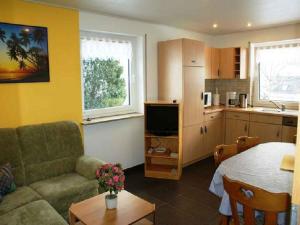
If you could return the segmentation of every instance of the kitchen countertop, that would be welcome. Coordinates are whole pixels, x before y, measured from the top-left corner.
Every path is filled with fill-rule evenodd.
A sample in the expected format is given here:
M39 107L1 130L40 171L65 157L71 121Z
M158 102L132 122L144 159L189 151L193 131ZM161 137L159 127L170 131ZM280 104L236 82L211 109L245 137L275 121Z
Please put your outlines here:
M298 117L299 113L299 111L297 110L291 110L279 111L279 112L274 108L255 107L242 108L238 107L227 107L223 105L219 105L221 106L214 106L208 107L204 109L204 114L208 114L217 112L226 111L240 112L251 113L263 114L270 115L287 116L294 117Z

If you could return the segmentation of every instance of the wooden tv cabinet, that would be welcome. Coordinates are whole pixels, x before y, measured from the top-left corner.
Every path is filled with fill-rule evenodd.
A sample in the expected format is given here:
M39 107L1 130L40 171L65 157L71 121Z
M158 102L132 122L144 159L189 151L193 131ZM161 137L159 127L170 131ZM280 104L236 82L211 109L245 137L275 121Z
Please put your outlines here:
M144 137L145 141L145 177L149 177L166 179L170 179L179 180L181 176L182 170L182 108L180 103L175 103L163 101L156 101L152 102L145 102L145 133ZM169 136L161 136L150 133L147 129L146 122L147 124L147 113L146 111L147 105L154 105L168 107L176 105L178 109L178 134ZM158 147L162 147L166 148L166 152L162 153L157 153L154 149ZM148 151L152 148L152 152ZM173 155L176 153L177 157Z

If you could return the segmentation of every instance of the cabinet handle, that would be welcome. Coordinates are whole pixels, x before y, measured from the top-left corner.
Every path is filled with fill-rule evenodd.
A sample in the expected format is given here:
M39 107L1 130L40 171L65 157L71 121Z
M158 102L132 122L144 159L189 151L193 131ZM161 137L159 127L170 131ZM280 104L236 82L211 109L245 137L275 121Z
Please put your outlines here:
M193 60L190 62L195 63L196 63L196 60Z
M206 134L208 131L208 130L206 126L205 126L204 130Z
M244 131L247 132L247 124L245 124Z
M277 137L281 136L280 135L280 131L278 129L277 133Z
M203 134L203 127L200 128L200 133Z
M203 100L204 96L203 92L201 92L201 100Z
M220 70L218 68L217 74L219 78L220 76Z
M239 118L241 116L237 115L234 115L235 118Z

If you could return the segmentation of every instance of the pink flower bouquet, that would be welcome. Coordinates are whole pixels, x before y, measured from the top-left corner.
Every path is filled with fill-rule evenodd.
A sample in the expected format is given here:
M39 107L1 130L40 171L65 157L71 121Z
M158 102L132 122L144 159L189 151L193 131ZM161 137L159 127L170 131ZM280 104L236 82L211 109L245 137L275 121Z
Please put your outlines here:
M121 164L114 164L108 163L110 164L105 164L100 167L96 172L96 176L98 180L100 187L102 187L105 191L109 191L110 192L110 196L117 195L119 191L120 191L125 188L124 187L125 176L121 166Z

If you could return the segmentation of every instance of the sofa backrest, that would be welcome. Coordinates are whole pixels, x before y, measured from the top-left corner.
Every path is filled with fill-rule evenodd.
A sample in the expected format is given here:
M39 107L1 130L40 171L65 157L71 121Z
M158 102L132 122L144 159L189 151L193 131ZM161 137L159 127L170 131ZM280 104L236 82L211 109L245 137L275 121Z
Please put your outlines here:
M37 181L57 176L74 171L77 158L83 154L83 148L81 134L78 126L74 122L67 121L59 122L35 125L22 126L16 129L19 137L25 171L25 181L27 185Z
M23 163L21 157L21 151L17 134L16 129L12 128L0 128L0 166L9 163L11 164L16 185L20 186L24 185L24 168Z

